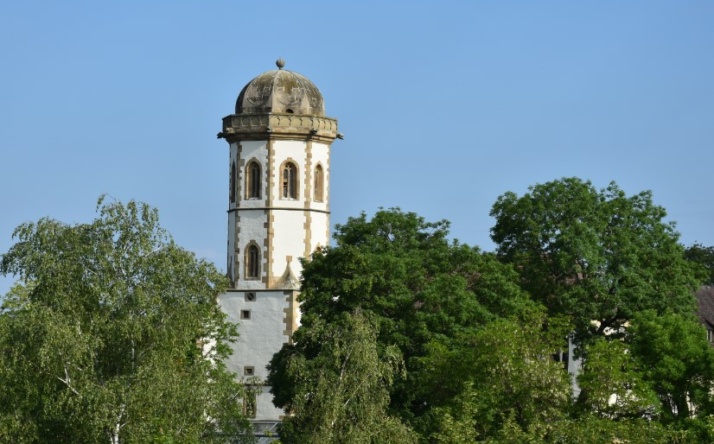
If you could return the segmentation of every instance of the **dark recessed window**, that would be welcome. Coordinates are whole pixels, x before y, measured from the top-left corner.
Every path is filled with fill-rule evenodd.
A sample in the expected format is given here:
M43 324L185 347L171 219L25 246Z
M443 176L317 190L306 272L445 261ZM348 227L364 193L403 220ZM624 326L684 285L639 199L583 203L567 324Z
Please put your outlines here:
M259 278L260 274L260 253L259 248L255 245L249 245L246 252L245 271L246 275L246 279L255 279Z
M240 318L243 319L251 319L251 311L249 310L241 310Z
M281 172L282 182L282 188L281 197L284 199L297 199L298 194L297 193L298 182L297 179L297 167L291 162L287 162L283 167Z
M324 198L324 173L323 169L321 165L317 165L315 169L314 178L314 200L317 202L323 202Z
M246 199L259 199L261 196L261 169L260 164L256 161L251 161L246 168Z

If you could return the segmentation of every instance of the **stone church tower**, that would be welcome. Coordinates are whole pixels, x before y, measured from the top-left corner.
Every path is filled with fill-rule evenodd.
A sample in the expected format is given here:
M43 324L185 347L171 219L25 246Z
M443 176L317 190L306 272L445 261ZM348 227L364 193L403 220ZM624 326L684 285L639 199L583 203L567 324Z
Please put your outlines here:
M274 353L290 340L300 321L300 313L297 299L301 270L300 257L309 257L314 250L329 243L329 214L330 145L339 136L336 119L325 117L323 97L317 87L303 75L283 69L286 62L280 59L276 62L278 69L259 74L244 87L237 98L235 113L223 118L223 130L217 135L229 143L228 175L229 179L227 265L231 289L218 300L231 321L239 323L240 336L228 365L230 369L247 380L255 381L256 398L246 400L246 413L253 418L258 430L272 428L284 412L273 406L269 388L263 385L267 375L266 366Z

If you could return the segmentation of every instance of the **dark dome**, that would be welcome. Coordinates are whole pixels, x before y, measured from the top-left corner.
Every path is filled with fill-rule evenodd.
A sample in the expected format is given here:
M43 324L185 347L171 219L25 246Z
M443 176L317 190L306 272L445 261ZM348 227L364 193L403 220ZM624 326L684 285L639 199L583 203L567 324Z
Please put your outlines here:
M280 58L276 63L279 69L268 71L254 78L241 90L236 103L235 114L293 113L295 114L325 116L323 97L319 90L310 80L298 73L282 69L284 61Z

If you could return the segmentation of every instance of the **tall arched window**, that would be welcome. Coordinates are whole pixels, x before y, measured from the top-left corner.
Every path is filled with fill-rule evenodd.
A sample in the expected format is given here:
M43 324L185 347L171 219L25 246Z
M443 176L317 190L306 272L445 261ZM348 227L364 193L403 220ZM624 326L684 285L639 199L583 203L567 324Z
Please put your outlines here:
M281 197L284 199L297 199L298 195L297 191L298 187L297 175L297 168L293 162L287 162L282 166L281 177L282 182Z
M236 169L235 164L233 161L231 165L230 178L230 189L229 193L230 197L230 202L233 203L235 202L236 192Z
M261 168L259 163L255 161L250 161L246 168L246 199L259 199L261 196Z
M254 244L248 245L245 255L245 273L246 279L256 279L260 277L260 252L258 246Z
M314 178L314 200L317 202L323 202L324 198L324 174L322 166L319 163L315 169Z

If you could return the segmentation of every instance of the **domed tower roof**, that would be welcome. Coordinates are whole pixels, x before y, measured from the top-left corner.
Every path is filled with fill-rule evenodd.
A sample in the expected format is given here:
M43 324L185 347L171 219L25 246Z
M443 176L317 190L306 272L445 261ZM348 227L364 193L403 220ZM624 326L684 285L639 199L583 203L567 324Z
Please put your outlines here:
M278 69L265 72L257 76L246 85L239 94L236 104L235 115L281 113L318 116L325 116L324 101L319 89L308 79L300 74L283 69L285 63L283 59L277 59L276 64Z

